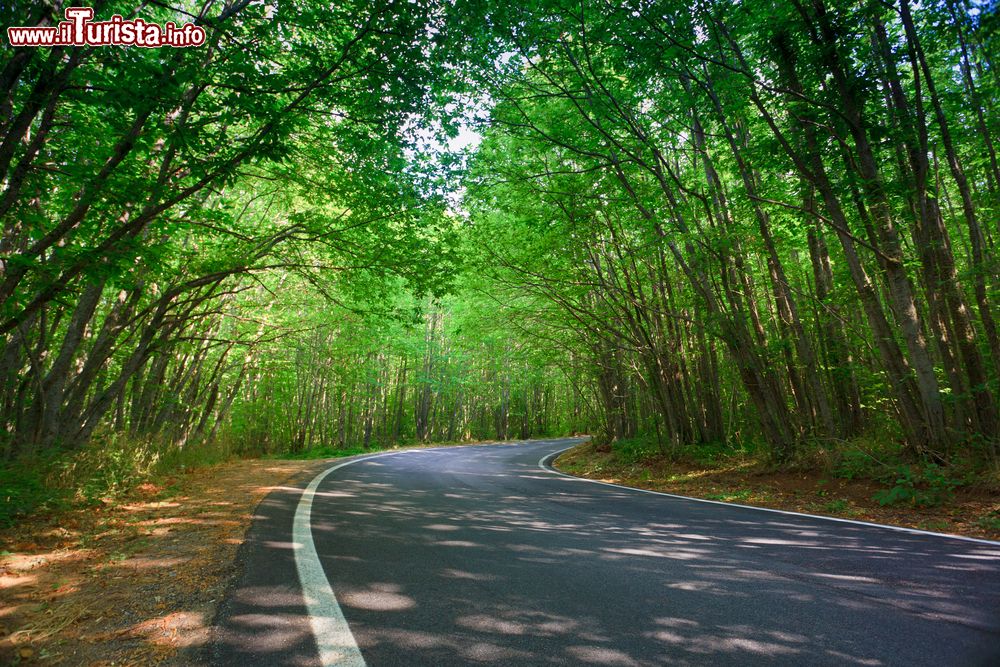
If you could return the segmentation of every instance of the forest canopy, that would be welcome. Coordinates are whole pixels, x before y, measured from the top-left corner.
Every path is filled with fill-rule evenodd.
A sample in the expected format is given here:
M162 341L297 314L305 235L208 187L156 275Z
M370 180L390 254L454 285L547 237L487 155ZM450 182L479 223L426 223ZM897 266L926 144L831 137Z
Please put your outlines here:
M133 6L95 1L95 14L195 23L207 31L204 45L189 48L5 47L0 55L0 450L9 466L76 456L104 447L159 461L367 449L401 444L589 433L602 443L638 439L667 457L681 457L692 448L752 449L780 463L877 442L915 460L996 467L1000 453L1000 266L997 255L1000 186L996 4L979 0L821 0L502 2L487 0L179 2ZM0 9L5 26L53 25L62 19L63 3L13 3Z

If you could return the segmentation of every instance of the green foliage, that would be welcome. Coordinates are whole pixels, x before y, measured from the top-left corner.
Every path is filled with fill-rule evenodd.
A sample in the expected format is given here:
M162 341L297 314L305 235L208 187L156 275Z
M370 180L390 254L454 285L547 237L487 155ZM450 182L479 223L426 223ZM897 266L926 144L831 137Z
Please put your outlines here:
M113 436L106 439L97 438L79 453L62 459L55 467L52 473L51 482L54 486L73 489L78 500L85 504L93 504L103 500L119 497L152 476L160 459L159 448L149 442L135 441L123 436Z
M184 448L151 439L141 439L121 434L105 433L90 442L78 452L50 452L47 456L12 461L0 467L0 527L12 525L35 513L54 511L67 507L93 506L116 500L128 494L142 483L159 481L176 472L220 462L230 458L230 454L218 445Z
M739 489L734 491L719 493L707 494L704 496L706 499L715 500L726 502L743 502L749 500L753 494L752 490L748 489Z
M975 523L979 527L985 530L1000 532L1000 510L994 510L978 518Z
M181 465L191 449L211 451L218 436L235 452L252 448L224 434L242 385L272 359L290 371L288 340L303 337L302 325L352 327L351 317L399 318L393 302L448 292L459 263L455 220L447 215L444 194L416 164L423 155L418 135L443 118L451 94L431 88L443 65L435 54L446 27L436 3L419 1L378 7L350 0L332 7L307 0L293 0L272 6L259 3L204 7L208 44L192 49L98 49L84 58L46 59L27 49L5 92L14 117L30 123L15 132L38 139L32 150L22 141L0 166L6 194L0 215L6 246L0 324L5 360L0 392L9 410L0 416L4 460L28 453L80 448L108 426L157 443L157 454ZM99 470L88 497L129 483L126 470L146 463L120 451ZM145 20L187 20L168 7L150 6L139 10ZM28 20L21 7L9 11L12 25ZM54 117L39 117L44 108L59 109Z
M612 450L616 459L621 463L627 465L637 464L656 456L662 452L654 437L648 436L639 437L615 441L611 445Z
M885 474L884 467L870 454L859 449L847 449L839 453L838 460L833 469L832 474L836 477L849 480L863 479Z
M19 461L0 465L0 528L9 527L25 516L41 508L57 505L64 500L66 494L57 492L45 485L44 463L37 461L29 462Z
M473 14L495 30L466 47L517 53L498 75L493 60L471 64L495 99L489 128L465 178L475 267L494 282L491 291L541 329L537 335L572 359L593 398L595 415L607 440L627 440L657 433L674 455L708 456L692 446L700 440L736 442L760 438L773 461L794 462L811 444L880 437L917 451L974 451L982 461L997 457L996 434L977 434L960 415L982 410L984 424L996 423L996 379L989 362L967 346L966 351L923 348L900 332L935 320L926 310L907 323L904 303L926 304L905 285L951 284L934 270L913 201L921 193L930 204L970 196L984 213L994 207L991 197L963 191L961 173L930 186L913 178L919 168L902 163L888 146L911 146L911 154L943 159L933 136L961 130L961 161L984 182L994 181L972 117L955 104L979 85L981 126L999 130L987 112L996 83L959 62L958 36L981 38L990 18L944 12L939 4L915 7L913 22L886 7L837 4L822 9L753 0L741 4L656 2L641 6L477 5ZM978 299L983 320L991 319L987 285L972 292L978 259L956 248L954 260L965 285L952 293L958 302ZM879 464L848 456L838 463L838 474L849 479L882 476ZM978 237L975 220L940 209L945 234ZM902 274L856 249L852 236L877 254L902 242ZM906 53L927 49L933 74L913 72ZM920 396L903 369L913 368L936 387ZM957 381L944 370L948 356L969 360ZM790 286L788 311L760 305ZM940 412L949 425L928 428L919 411ZM873 274L888 290L883 301L865 286ZM864 130L852 134L845 119L855 112L865 118Z
M842 514L848 512L850 508L850 504L845 499L836 499L830 501L823 505L824 511L836 514Z
M906 504L918 507L932 507L940 505L953 497L955 488L961 486L962 482L947 475L946 471L935 463L926 463L919 469L910 465L902 465L895 467L896 477L894 486L876 493L873 498L883 506Z

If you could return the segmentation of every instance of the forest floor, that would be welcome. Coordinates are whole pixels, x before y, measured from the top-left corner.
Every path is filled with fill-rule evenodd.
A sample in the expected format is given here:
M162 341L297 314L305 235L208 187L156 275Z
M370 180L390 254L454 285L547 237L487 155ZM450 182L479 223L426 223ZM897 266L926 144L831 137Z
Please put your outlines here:
M61 664L98 666L148 664L189 665L197 649L208 641L215 610L236 571L234 558L259 501L273 488L315 461L242 460L191 470L155 484L142 484L126 497L102 505L34 518L0 534L0 664Z
M649 457L634 463L622 463L610 448L588 442L560 455L554 462L555 468L569 474L622 485L705 499L850 519L995 540L1000 540L1000 494L993 488L971 486L956 488L951 498L934 507L920 507L904 504L884 506L872 497L887 487L870 480L837 478L821 471L799 470L780 470L752 460L719 462L713 465L673 462L660 457Z

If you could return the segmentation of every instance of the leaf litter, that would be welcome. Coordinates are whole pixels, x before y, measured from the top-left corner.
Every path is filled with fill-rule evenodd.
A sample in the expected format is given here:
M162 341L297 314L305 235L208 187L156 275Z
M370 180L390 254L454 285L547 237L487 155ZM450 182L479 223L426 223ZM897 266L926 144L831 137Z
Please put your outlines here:
M86 665L92 667L119 665L189 665L199 660L199 650L209 642L215 610L236 572L235 557L258 503L271 489L310 465L310 461L245 460L191 470L157 484L142 484L122 501L35 517L0 533L0 664L22 665L41 664Z

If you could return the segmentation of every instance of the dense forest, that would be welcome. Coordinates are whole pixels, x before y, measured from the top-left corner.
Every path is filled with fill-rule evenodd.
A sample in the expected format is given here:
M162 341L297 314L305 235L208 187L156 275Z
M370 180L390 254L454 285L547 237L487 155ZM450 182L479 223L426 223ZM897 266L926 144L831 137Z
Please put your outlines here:
M1000 266L998 262L1000 91L996 3L971 0L530 1L448 0L155 2L135 8L95 0L95 13L201 24L207 41L191 48L5 47L0 55L0 456L11 471L100 456L164 462L384 447L402 443L521 438L586 432L605 443L639 438L668 457L702 446L760 451L776 462L878 440L915 460L1000 465ZM0 7L4 26L52 25L62 19L62 4L23 2Z

